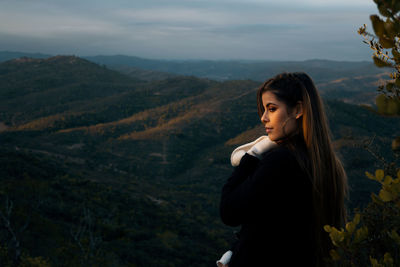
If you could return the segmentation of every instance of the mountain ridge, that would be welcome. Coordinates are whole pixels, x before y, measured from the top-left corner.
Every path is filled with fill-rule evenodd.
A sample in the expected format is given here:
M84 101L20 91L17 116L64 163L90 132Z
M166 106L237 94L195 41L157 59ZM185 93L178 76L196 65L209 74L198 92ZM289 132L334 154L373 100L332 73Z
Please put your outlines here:
M105 65L112 69L128 74L135 78L140 78L146 80L160 79L177 75L190 75L222 81L227 80L246 79L250 79L262 82L268 77L272 76L280 72L285 72L304 71L310 74L317 77L316 82L323 82L344 76L357 76L364 73L375 74L383 72L385 70L375 67L373 63L366 61L338 61L322 59L313 59L301 61L277 61L257 60L253 61L249 60L164 60L148 59L135 56L117 55L100 55L96 56L84 56L84 58L98 64ZM0 51L0 63L2 58L3 52ZM21 56L30 55L27 53L20 53ZM16 58L19 52L14 52Z

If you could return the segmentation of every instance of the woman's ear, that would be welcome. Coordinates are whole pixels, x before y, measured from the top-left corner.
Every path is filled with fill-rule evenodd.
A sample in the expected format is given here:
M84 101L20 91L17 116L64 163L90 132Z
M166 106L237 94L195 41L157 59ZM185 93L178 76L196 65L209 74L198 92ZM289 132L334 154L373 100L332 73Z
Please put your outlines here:
M298 101L296 105L295 111L296 111L295 115L296 119L299 119L303 114L303 106L301 101Z

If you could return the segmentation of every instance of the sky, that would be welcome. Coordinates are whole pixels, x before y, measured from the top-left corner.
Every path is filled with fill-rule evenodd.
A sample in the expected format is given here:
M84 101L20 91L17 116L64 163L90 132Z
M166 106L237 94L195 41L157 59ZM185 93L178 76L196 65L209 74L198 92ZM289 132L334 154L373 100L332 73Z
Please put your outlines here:
M362 42L363 37L357 34L357 29L366 23L371 31L369 16L378 12L374 0L200 0L33 0L0 0L0 51L38 52L54 55L72 55L83 56L106 55L125 55L156 59L261 60L291 60L324 59L354 61L371 61L372 52L368 46Z

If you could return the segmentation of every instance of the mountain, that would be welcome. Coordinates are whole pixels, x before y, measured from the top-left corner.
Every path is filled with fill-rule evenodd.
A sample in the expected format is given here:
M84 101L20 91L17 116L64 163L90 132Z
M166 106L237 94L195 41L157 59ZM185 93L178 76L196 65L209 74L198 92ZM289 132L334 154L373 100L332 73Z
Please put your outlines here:
M15 59L0 64L0 204L2 209L13 203L11 227L16 230L20 246L30 257L42 257L54 265L79 266L182 266L187 265L210 266L230 245L234 238L231 228L223 225L218 216L220 189L232 170L229 161L230 153L236 146L251 141L263 133L256 110L256 91L260 82L249 80L217 81L204 78L177 76L159 80L136 79L82 58L67 56L58 56L45 59ZM343 161L352 187L349 203L351 210L368 202L371 191L377 191L377 185L365 177L365 170L372 172L382 164L364 148L373 138L372 147L391 161L390 143L400 125L398 118L381 117L368 108L325 96L325 103L336 150ZM375 74L359 77L321 81L321 94L331 95L351 90L355 84L360 93L365 85L373 86ZM9 254L15 251L4 228L0 233L0 244L10 244Z
M316 82L320 83L347 77L356 77L364 75L376 75L385 71L378 68L371 62L353 62L322 60L312 60L287 62L283 61L223 61L201 60L152 60L120 55L115 56L100 56L84 57L87 59L94 62L112 67L133 67L148 70L179 74L180 75L190 75L222 81L227 80L249 79L261 82L272 76L282 72L287 72L304 71L314 77Z
M324 83L335 80L344 79L349 79L356 77L380 75L388 71L376 67L372 62L361 61L361 62L342 61L322 60L318 59L301 61L283 61L229 60L162 60L148 59L132 56L119 55L109 56L100 55L96 56L87 56L83 58L101 65L105 65L109 68L117 70L138 79L149 80L160 79L178 75L193 76L221 81L230 80L244 80L248 79L261 82L274 75L283 72L289 72L302 71L306 72L313 77L316 83ZM33 58L46 58L50 57L49 55L18 52L0 52L0 62L25 56Z

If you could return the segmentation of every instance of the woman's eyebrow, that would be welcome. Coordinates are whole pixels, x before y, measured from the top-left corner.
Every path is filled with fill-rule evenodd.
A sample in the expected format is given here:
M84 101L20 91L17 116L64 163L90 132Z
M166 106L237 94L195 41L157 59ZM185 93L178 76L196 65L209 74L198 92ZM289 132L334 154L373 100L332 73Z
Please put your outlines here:
M275 103L271 102L270 102L266 104L266 108L267 107L272 104L273 105L277 105Z

